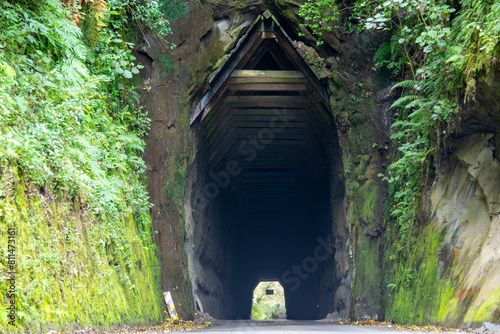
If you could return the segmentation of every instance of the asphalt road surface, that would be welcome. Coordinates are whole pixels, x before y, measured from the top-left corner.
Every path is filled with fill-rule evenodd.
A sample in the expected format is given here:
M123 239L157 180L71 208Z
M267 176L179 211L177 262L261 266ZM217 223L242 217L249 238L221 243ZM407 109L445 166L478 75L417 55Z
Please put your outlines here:
M419 333L412 331L404 331L388 328L358 326L331 324L320 321L299 321L287 320L265 321L239 320L237 321L216 321L214 327L198 330L202 333L222 334L229 333L250 333L255 332L260 334L293 332L298 333L330 334L335 333L362 333L385 334L408 333ZM459 332L446 332L449 333L461 333Z

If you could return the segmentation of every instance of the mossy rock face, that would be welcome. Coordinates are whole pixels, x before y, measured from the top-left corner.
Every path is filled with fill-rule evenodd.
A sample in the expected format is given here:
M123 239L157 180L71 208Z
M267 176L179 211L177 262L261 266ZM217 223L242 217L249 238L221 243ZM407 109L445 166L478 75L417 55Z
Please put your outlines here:
M381 276L379 257L372 254L379 254L382 245L381 240L376 238L359 238L358 248L356 272L354 285L353 298L357 302L354 306L354 317L357 319L380 319L383 311L381 284Z
M24 331L46 332L51 328L59 331L89 327L110 328L123 325L143 325L162 322L164 318L162 295L159 284L159 267L154 244L149 231L142 230L131 213L123 213L119 221L115 221L114 238L126 240L122 245L112 244L106 235L110 232L92 213L85 209L85 203L72 203L71 196L53 194L48 188L41 191L14 170L4 170L0 176L3 192L0 201L0 228L5 231L10 227L15 229L16 282L17 314L16 327L7 326L5 294L2 295L0 326L13 332ZM7 244L7 235L3 234L1 244Z
M358 319L383 319L384 315L382 261L384 244L382 238L384 234L384 202L387 195L387 185L382 182L378 174L385 171L383 166L387 164L385 155L381 154L374 143L383 143L388 141L387 135L378 129L383 127L376 115L382 110L382 103L373 99L377 93L369 83L372 79L369 71L363 72L362 76L354 77L343 73L347 73L348 69L342 66L346 62L340 57L335 63L336 68L331 67L329 75L332 106L333 111L343 144L343 156L347 195L348 209L347 213L355 272L352 294L351 317Z
M496 322L500 321L499 292L498 284L492 283L500 281L500 261L498 261L500 242L499 218L492 213L496 211L499 197L497 185L500 181L500 162L493 156L496 146L493 134L475 134L464 139L455 152L448 160L443 162L431 190L429 200L431 215L430 222L423 225L415 238L414 244L408 251L407 262L398 265L389 261L389 266L385 268L390 274L390 284L394 284L393 289L388 297L387 314L388 320L421 324L432 323L458 327L466 325L479 326L483 321ZM388 249L388 255L396 250Z

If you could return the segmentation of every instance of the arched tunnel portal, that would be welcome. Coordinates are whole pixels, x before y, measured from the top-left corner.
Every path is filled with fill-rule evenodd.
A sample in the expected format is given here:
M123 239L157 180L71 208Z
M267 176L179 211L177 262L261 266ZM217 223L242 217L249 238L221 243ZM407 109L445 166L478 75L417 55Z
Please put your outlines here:
M272 15L264 15L259 18L240 41L237 47L211 79L209 90L201 101L191 121L197 137L197 151L188 179L186 193L186 244L196 308L217 318L226 319L250 318L252 303L252 294L255 287L261 280L279 280L284 287L288 319L319 319L334 311L345 314L348 310L350 285L348 274L345 228L344 188L340 148L335 126L328 103L327 92L286 33Z

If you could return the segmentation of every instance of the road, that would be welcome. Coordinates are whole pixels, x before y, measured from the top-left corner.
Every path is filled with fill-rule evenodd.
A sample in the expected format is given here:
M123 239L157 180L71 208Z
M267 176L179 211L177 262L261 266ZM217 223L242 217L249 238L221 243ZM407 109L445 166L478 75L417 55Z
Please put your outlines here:
M265 321L239 320L237 321L216 321L214 327L198 330L202 333L220 334L231 333L249 333L256 332L261 334L293 332L300 333L328 334L337 333L365 333L384 334L407 333L419 333L414 331L404 331L388 328L358 326L331 324L319 321L299 321L287 320ZM449 333L464 333L462 332L446 332Z

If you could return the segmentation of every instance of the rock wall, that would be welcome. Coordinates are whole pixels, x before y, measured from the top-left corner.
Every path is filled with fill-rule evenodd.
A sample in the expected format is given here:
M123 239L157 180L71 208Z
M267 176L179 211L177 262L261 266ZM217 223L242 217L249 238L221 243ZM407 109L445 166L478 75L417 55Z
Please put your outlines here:
M499 322L500 290L498 284L500 277L500 241L498 218L500 167L496 153L499 143L498 136L492 133L481 133L467 136L460 141L455 152L440 164L434 181L428 196L430 212L430 218L421 229L420 237L416 241L411 251L417 264L406 287L402 288L389 303L387 310L389 320L406 321L417 323L437 323L456 326L477 326L484 321Z
M147 107L151 123L145 160L148 167L149 191L152 204L151 215L153 222L153 228L156 232L155 239L159 249L159 258L162 270L161 277L163 291L171 291L181 318L192 318L194 314L194 307L191 284L188 273L184 242L185 235L184 224L184 192L187 170L191 163L194 142L189 133L190 92L195 91L199 85L204 85L200 75L209 71L222 54L217 54L216 49L206 37L213 25L210 9L191 2L189 15L184 19L179 19L172 22L173 35L169 41L177 46L174 50L166 43L149 34L142 37L142 41L136 52L136 56L144 67L140 72L143 86L143 104ZM174 70L168 71L172 65Z
M461 106L460 112L450 127L444 130L449 132L448 140L443 143L442 156L435 159L433 167L427 174L428 184L419 224L414 228L419 231L409 252L412 258L413 271L406 273L407 283L397 294L387 293L386 319L402 322L425 323L438 323L443 325L479 327L484 321L498 323L500 319L500 292L498 282L500 282L499 211L500 174L499 155L499 116L498 73L493 73L488 81L479 79L476 99ZM389 268L397 268L390 259L386 262L387 284L391 284L398 275Z
M213 181L209 177L206 165L208 151L203 149L203 144L199 143L201 147L195 157L186 186L186 200L185 204L186 220L186 233L185 246L188 253L189 265L189 273L193 286L193 293L196 311L204 313L210 311L210 315L219 319L223 319L225 313L233 308L232 298L229 294L230 282L228 278L232 276L221 273L234 270L234 265L228 250L228 246L234 238L224 233L220 221L230 212L221 212L223 197L216 197L212 200L206 197L200 197L199 194L204 194L206 185Z
M391 116L389 110L391 98L389 84L383 73L373 71L371 64L372 55L378 47L377 39L369 35L351 35L342 37L338 56L327 59L327 78L331 94L331 104L339 132L346 189L345 214L346 218L344 227L347 231L346 243L350 261L350 272L352 277L350 317L360 319L384 319L383 295L384 291L383 280L384 274L382 269L385 225L384 224L385 200L387 196L387 186L377 174L384 172L388 164L387 157L390 148L388 136Z
M453 156L438 174L431 193L432 221L443 237L439 256L439 267L440 277L444 278L442 284L446 286L443 292L448 293L438 313L439 319L446 322L463 318L464 322L498 321L500 317L500 216L500 164L495 156L500 143L499 137L492 133L483 133L469 136L464 139Z

